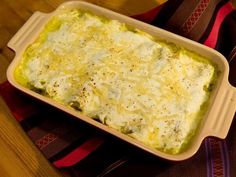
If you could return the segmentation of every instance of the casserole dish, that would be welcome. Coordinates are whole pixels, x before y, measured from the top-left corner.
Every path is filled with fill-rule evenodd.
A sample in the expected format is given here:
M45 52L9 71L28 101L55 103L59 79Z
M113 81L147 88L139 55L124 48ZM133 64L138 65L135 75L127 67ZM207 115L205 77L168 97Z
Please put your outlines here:
M11 40L8 44L9 47L16 51L16 55L8 70L7 74L9 82L15 87L32 96L50 104L64 111L112 134L145 150L163 158L171 160L183 160L192 156L196 152L204 138L208 136L215 136L221 138L225 138L230 126L236 108L235 97L235 88L229 85L228 80L227 82L228 67L227 63L223 56L217 52L202 45L165 31L152 26L110 11L84 2L71 2L62 4L56 11L49 14L44 14L37 12L33 15ZM14 76L14 72L19 64L24 51L36 38L45 25L50 19L58 14L60 10L67 8L79 8L93 13L96 15L105 17L109 19L114 19L146 32L158 39L163 39L169 42L175 43L179 46L189 49L210 59L216 64L221 74L217 77L217 83L214 89L211 97L209 101L210 104L199 126L198 130L191 143L184 151L178 154L167 154L151 147L141 142L104 125L88 117L53 100L34 92L18 83Z

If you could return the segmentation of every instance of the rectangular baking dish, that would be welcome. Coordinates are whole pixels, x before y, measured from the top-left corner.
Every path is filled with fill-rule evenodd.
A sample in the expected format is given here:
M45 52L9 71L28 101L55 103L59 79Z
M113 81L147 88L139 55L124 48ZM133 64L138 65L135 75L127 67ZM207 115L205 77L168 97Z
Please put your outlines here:
M236 108L236 89L229 84L228 79L229 68L226 59L221 54L214 50L198 43L177 35L153 26L103 8L89 3L77 1L73 1L64 3L51 13L47 14L39 12L35 12L23 26L8 43L8 47L15 51L15 56L7 71L7 77L10 83L16 88L33 97L51 105L72 115L77 118L82 120L115 136L136 146L155 155L165 159L176 161L184 160L194 155L199 148L204 138L210 136L214 136L223 139L226 137L233 119ZM150 147L130 137L104 125L90 118L51 99L34 92L18 84L13 75L14 71L21 59L21 56L28 45L34 41L45 25L50 18L58 13L58 9L65 8L75 8L78 7L84 10L88 10L96 15L106 17L110 19L114 19L144 31L157 38L158 39L163 39L169 42L175 43L176 45L181 46L211 59L218 67L221 73L218 79L217 84L211 96L209 109L200 124L197 132L188 148L182 153L174 155L165 153Z

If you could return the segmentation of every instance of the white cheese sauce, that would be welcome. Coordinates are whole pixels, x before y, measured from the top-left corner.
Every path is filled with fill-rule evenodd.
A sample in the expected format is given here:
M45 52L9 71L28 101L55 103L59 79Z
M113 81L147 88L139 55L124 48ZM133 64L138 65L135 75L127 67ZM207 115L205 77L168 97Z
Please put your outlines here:
M77 10L74 10L58 17L58 21L62 23L57 30L47 32L47 37L34 51L28 62L24 73L31 85L36 88L45 90L48 96L74 108L76 103L78 109L88 116L98 119L105 124L131 136L155 148L172 153L178 153L189 136L195 129L195 125L201 110L201 106L209 97L209 93L204 89L212 80L215 70L211 64L194 59L191 55L186 54L184 49L173 50L167 44L153 40L150 36L138 31L134 32L129 30L124 24L114 20L104 20L88 13L83 13Z

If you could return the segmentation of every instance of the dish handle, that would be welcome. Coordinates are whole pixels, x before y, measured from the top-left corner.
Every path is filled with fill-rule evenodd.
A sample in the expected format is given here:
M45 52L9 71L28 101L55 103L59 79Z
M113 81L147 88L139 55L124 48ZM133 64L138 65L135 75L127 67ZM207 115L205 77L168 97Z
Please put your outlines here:
M28 39L29 35L34 33L38 30L43 26L46 15L46 14L39 12L35 12L26 22L20 29L11 39L8 43L7 46L13 50L16 51L20 48L24 46L25 46L26 42L29 38Z
M220 94L218 98L222 101L216 101L214 107L213 111L211 112L212 116L209 116L215 120L210 123L209 121L208 128L209 136L214 136L222 139L226 138L227 135L234 117L234 116L236 109L236 88L229 84L227 84L226 89L219 93Z

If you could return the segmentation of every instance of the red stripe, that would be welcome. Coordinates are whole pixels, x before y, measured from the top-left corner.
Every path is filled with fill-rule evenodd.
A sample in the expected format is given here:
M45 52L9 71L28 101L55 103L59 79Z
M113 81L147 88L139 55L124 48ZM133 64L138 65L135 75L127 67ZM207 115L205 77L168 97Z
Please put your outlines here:
M43 150L43 148L47 147L47 146L58 138L59 137L55 134L50 132L51 133L48 133L35 142L35 143L40 150Z
M224 160L222 155L223 151L222 147L223 141L218 140L213 138L209 138L209 142L211 155L212 169L212 175L210 176L217 177L221 177L226 176L225 167Z
M227 3L223 6L222 6L218 12L212 29L208 37L204 43L206 45L212 48L215 48L217 41L220 27L225 18L228 14L234 10L234 8L230 2Z
M92 152L98 148L105 140L101 138L97 137L93 137L84 143L76 149L66 156L61 159L54 162L53 163L55 166L59 168L64 167L68 167L74 165L86 157Z
M140 14L132 16L133 18L149 23L151 23L155 18L162 8L163 7L163 3L162 5L156 7L142 14Z
M12 109L11 111L14 118L19 122L20 122L29 117L33 115L36 111L36 109L31 106L26 106L23 108L18 108L14 110Z
M37 112L37 107L29 102L29 100L25 101L25 98L22 93L21 93L17 90L8 82L3 82L5 83L0 84L0 94L11 111L15 119L19 122L32 115Z
M185 34L189 33L196 24L200 18L207 8L210 2L210 0L201 0L195 9L192 13L184 23L181 28L181 29Z

